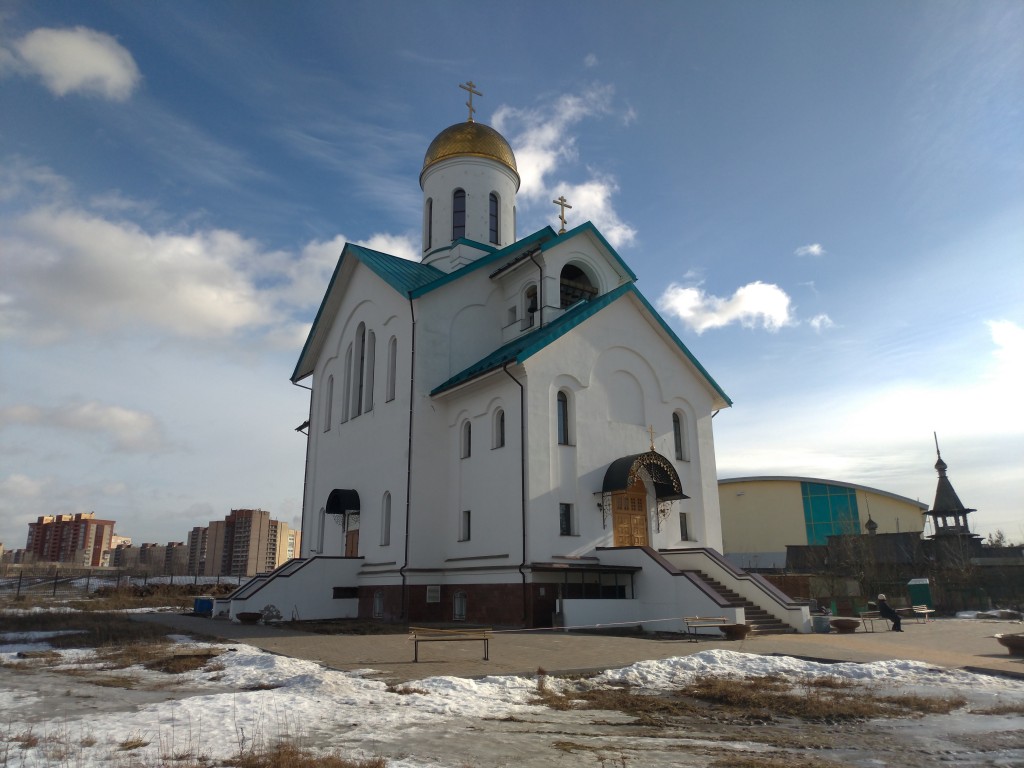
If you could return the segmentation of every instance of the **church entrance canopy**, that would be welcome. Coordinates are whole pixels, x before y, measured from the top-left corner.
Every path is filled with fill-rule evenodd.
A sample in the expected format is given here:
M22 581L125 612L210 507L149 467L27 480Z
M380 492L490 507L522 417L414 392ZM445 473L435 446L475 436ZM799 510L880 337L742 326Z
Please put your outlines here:
M343 515L347 513L354 513L358 514L360 510L360 501L358 493L353 489L333 489L329 495L325 509L325 513L333 515Z
M608 494L626 491L634 486L641 477L641 469L654 485L655 495L659 502L690 498L682 492L681 482L675 469L665 457L653 450L645 453L622 457L612 462L606 470L602 488L603 494Z

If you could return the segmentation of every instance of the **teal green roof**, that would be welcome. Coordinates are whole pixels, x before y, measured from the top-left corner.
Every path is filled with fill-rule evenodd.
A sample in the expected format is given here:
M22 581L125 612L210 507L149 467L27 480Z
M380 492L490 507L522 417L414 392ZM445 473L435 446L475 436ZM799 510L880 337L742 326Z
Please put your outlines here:
M399 292L407 294L446 275L438 268L369 249L362 246L347 244L342 254L342 260L348 255L366 264L371 270Z
M632 282L637 277L589 220L564 234L556 234L551 227L546 227L510 245L483 256L452 273L446 273L435 267L393 256L358 245L346 243L291 378L296 383L312 373L314 361L312 351L328 331L321 327L321 320L332 298L343 265L355 260L365 265L398 292L414 299L457 280L478 269L489 267L493 270L500 270L513 264L534 247L548 250L583 233L592 235L621 267ZM434 389L430 394L438 394L511 362L520 363L627 293L633 293L666 334L728 405L733 405L729 398L631 281L589 302L582 302L542 328L524 334L495 351Z
M437 281L446 274L435 267L404 259L367 248L363 246L347 243L344 248L334 271L290 380L296 382L312 373L312 365L309 354L322 333L326 333L326 329L321 329L321 320L330 301L343 266L354 261L361 262L398 292L408 295L421 286Z
M461 371L431 391L431 395L439 394L509 364L520 364L626 294L631 294L638 299L663 330L696 368L727 405L732 406L732 401L633 284L627 283L606 294L587 302L581 302L547 325L525 334L507 343L472 365Z

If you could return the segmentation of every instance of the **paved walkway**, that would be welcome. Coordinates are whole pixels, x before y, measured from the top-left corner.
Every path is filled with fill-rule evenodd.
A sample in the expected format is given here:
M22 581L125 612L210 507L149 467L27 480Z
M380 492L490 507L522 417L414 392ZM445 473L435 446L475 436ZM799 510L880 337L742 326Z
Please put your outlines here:
M1024 678L1024 658L1011 657L992 635L1024 631L1022 622L955 619L938 619L924 624L904 622L904 632L859 632L852 634L806 634L757 636L734 642L712 639L690 642L682 638L661 639L596 635L547 630L496 633L490 643L490 661L482 661L482 642L432 643L420 644L420 663L413 663L413 647L407 635L321 635L263 625L251 626L187 615L161 614L134 614L135 618L156 622L185 633L197 633L247 643L280 655L319 661L329 667L342 670L374 668L388 681L402 682L436 676L534 675L540 667L550 673L584 672L626 666L637 661L686 655L714 647L757 654L786 655L818 660L863 662L906 658L940 666Z

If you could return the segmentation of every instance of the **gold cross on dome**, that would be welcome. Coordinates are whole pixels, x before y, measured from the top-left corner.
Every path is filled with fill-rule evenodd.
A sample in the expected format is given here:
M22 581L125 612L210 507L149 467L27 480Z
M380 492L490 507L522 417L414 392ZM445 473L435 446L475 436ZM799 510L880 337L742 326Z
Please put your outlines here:
M554 204L560 206L560 215L559 215L561 226L558 234L564 234L566 231L565 227L566 223L565 213L565 209L572 209L573 206L568 203L564 195L553 201Z
M650 449L652 452L655 450L654 443L654 430L653 425L649 425L648 430L650 437Z
M473 95L482 96L484 95L477 90L475 85L472 81L468 81L464 84L460 84L459 87L469 93L469 98L466 104L469 110L468 122L474 122L474 118L473 115L476 110L473 106Z

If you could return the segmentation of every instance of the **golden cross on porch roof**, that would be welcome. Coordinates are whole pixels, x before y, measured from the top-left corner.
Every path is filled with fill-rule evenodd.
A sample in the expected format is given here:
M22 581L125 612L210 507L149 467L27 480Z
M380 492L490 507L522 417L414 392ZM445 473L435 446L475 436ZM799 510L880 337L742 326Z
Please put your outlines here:
M653 425L649 425L648 430L650 437L650 449L652 452L655 450L654 441L654 430Z
M565 227L566 223L565 213L565 209L572 209L573 206L568 203L563 195L553 201L554 204L560 206L560 217L561 227L558 234L564 234L566 231Z
M469 93L469 98L466 104L469 110L468 122L474 122L474 118L473 115L476 110L473 106L473 95L482 96L483 94L477 90L475 85L472 81L468 81L464 84L460 84L459 87Z

